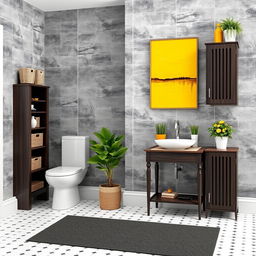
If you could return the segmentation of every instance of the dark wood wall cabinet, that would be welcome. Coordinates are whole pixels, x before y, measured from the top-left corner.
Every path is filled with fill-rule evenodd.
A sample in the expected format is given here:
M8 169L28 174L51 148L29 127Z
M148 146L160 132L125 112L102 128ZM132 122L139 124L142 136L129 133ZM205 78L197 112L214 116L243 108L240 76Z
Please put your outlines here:
M206 103L212 105L237 105L237 61L238 49L239 47L238 42L228 42L224 43L206 43Z
M229 148L224 151L217 150L216 148L206 148L205 151L205 202L206 216L208 215L208 211L220 211L235 212L235 217L237 220L237 210L238 212L237 203L237 156L238 148Z
M32 206L32 202L33 198L44 200L48 200L49 196L49 188L45 178L45 172L48 168L48 110L48 93L49 87L45 86L30 84L15 84L13 87L13 144L14 149L13 151L14 157L13 161L14 177L14 194L18 200L18 209L29 210ZM40 122L40 126L32 129L31 122L32 116L35 116ZM30 109L33 103L35 110Z

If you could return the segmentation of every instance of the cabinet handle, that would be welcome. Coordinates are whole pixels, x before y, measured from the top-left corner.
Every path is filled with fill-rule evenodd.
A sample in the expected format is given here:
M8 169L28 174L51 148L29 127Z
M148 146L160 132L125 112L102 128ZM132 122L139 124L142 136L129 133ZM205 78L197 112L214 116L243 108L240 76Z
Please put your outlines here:
M211 88L208 88L208 98L211 98Z
M211 195L212 194L208 193L208 203L212 202L211 201Z

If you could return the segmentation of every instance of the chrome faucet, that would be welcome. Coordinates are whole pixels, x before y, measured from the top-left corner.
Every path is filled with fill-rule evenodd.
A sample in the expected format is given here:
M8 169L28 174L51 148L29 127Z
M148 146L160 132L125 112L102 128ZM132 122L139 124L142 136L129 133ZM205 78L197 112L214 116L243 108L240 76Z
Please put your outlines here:
M179 122L177 119L175 122L175 129L176 135L176 139L179 139L180 131L180 127Z

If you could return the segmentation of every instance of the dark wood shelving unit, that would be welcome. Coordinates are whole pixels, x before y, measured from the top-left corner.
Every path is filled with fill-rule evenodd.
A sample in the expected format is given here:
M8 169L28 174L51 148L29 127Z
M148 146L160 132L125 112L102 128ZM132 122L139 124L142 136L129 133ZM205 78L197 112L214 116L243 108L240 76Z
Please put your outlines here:
M206 103L212 105L237 105L237 67L238 49L239 47L238 42L226 42L224 43L206 43Z
M49 167L49 122L48 118L49 112L49 87L47 86L31 84L13 84L13 121L14 159L13 163L14 175L14 194L18 200L18 209L28 210L32 208L32 199L49 200L49 188L45 178L45 172ZM32 148L31 143L31 135L37 133L43 133L43 145L41 146ZM31 159L34 157L42 157L41 169L40 167L32 171ZM40 123L41 127L35 128L31 128L31 117L33 116L40 117ZM31 187L33 182L40 181L44 181L44 187L32 192ZM31 111L31 104L35 104L37 111ZM33 101L32 98L39 98L39 101Z

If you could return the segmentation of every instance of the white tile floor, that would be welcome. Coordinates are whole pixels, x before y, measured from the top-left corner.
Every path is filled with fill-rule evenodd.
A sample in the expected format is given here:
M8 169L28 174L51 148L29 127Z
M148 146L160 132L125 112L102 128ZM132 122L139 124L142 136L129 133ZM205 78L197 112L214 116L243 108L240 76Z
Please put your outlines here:
M197 218L197 212L194 210L179 209L179 210L165 208L155 209L152 204L151 216L146 216L146 207L125 207L121 209L113 211L103 211L99 209L98 202L92 201L82 201L80 204L68 210L62 211L51 210L51 202L39 202L34 204L32 211L19 211L16 215L0 220L0 256L11 255L16 256L23 255L27 256L54 255L68 255L72 256L79 255L95 255L93 256L104 255L119 256L146 255L140 254L116 251L102 250L90 248L74 247L68 246L52 245L24 241L57 221L67 215L91 216L96 217L119 219L143 221L190 225L216 227L220 227L220 232L214 255L229 256L233 255L240 256L252 256L256 255L256 214L239 214L237 223L234 219L233 215L218 213L213 214L207 219L203 218L199 221Z

